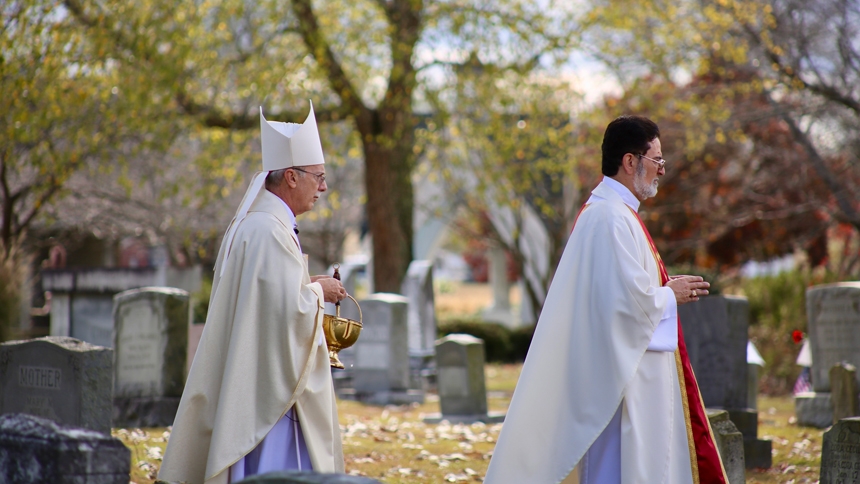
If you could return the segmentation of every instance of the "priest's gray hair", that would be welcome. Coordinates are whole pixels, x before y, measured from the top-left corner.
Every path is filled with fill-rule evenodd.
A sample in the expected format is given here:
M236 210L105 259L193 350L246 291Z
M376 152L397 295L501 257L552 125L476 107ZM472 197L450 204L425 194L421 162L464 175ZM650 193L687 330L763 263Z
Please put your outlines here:
M267 173L265 180L265 187L268 189L279 187L283 183L284 179L284 175L286 171L291 168L283 168L285 169L274 170ZM300 177L304 175L302 172L298 172Z

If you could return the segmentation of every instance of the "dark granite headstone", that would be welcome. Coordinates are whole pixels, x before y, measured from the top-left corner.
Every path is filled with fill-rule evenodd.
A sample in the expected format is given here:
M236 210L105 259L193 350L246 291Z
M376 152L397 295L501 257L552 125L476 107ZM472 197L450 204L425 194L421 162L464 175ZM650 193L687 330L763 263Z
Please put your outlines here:
M819 428L827 428L833 424L833 406L830 392L803 392L794 395L795 405L795 413L798 425Z
M705 406L709 408L736 409L747 408L748 375L747 351L749 316L749 304L746 298L730 296L708 296L696 302L681 305L678 309L689 359L696 376Z
M820 484L860 484L860 418L855 418L842 419L823 435L823 445L821 457L820 478Z
M745 480L745 452L744 439L741 433L730 419L727 411L708 409L707 414L713 432L720 456L730 484L743 484Z
M832 367L829 373L831 388L831 399L833 407L833 423L836 424L839 420L860 415L860 406L858 406L858 386L856 378L856 369L853 365L845 363L840 363Z
M729 411L729 417L742 434L746 465L750 468L755 467L768 468L771 464L770 450L771 442L757 439L758 415L756 409L748 407L750 400L750 386L748 356L749 303L746 298L734 296L709 296L698 301L680 306L678 310L689 358L694 371L704 403L707 408L723 409Z
M130 471L130 450L119 440L103 433L81 428L61 426L50 420L23 414L8 414L0 416L0 482L14 484L128 484Z
M345 475L343 474L321 474L310 471L279 471L254 476L241 480L236 484L380 484L380 481L365 477Z
M182 289L155 287L149 287L122 292L114 296L114 344L116 373L114 393L114 425L122 427L147 427L172 425L185 382L188 352L188 334L191 316L188 293Z
M0 344L0 413L23 413L51 419L63 425L86 428L106 433L111 433L111 398L113 383L113 353L111 349L93 345L71 338L54 336L29 340L13 341Z

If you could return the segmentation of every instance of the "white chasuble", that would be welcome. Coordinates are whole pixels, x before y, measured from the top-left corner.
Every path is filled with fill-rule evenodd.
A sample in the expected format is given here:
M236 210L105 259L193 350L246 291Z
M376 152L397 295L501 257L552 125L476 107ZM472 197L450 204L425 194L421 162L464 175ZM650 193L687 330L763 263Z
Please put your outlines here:
M658 266L639 221L621 197L605 180L592 192L598 199L581 211L551 285L484 482L491 484L567 484L581 481L579 464L594 464L586 471L600 473L600 467L618 470L608 478L625 483L693 483L691 463L676 363L670 344L654 333L675 303L671 289L661 287ZM592 460L584 459L594 443L600 450L600 455L592 454ZM663 351L648 351L650 343L669 346Z
M288 213L281 200L265 189L258 194L245 218L239 222L228 253L224 241L216 265L208 316L201 341L191 367L159 475L160 480L193 484L224 484L228 482L229 468L256 448L291 408L295 408L313 469L320 472L343 472L344 464L334 391L327 351L318 344L321 338L324 300L321 285L311 282Z

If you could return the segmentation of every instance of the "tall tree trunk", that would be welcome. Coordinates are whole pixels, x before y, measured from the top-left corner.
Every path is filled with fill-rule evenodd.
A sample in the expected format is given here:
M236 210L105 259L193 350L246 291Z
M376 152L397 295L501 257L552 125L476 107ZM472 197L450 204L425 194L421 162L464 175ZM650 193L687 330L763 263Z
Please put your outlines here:
M391 113L389 117L373 110L370 116L362 117L357 120L357 127L362 136L365 158L365 184L367 200L366 209L370 232L373 238L373 283L375 292L400 293L401 283L412 257L413 217L413 190L411 175L414 154L412 154L413 134L409 112Z

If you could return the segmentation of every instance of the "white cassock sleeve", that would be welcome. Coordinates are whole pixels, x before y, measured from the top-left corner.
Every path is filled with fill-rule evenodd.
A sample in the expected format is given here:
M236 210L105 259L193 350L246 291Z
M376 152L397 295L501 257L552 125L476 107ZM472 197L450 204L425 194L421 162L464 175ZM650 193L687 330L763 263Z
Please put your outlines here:
M660 321L654 332L651 340L647 348L650 351L673 352L678 348L678 328L677 303L672 289L664 286L658 289L662 291L668 291L667 304Z

